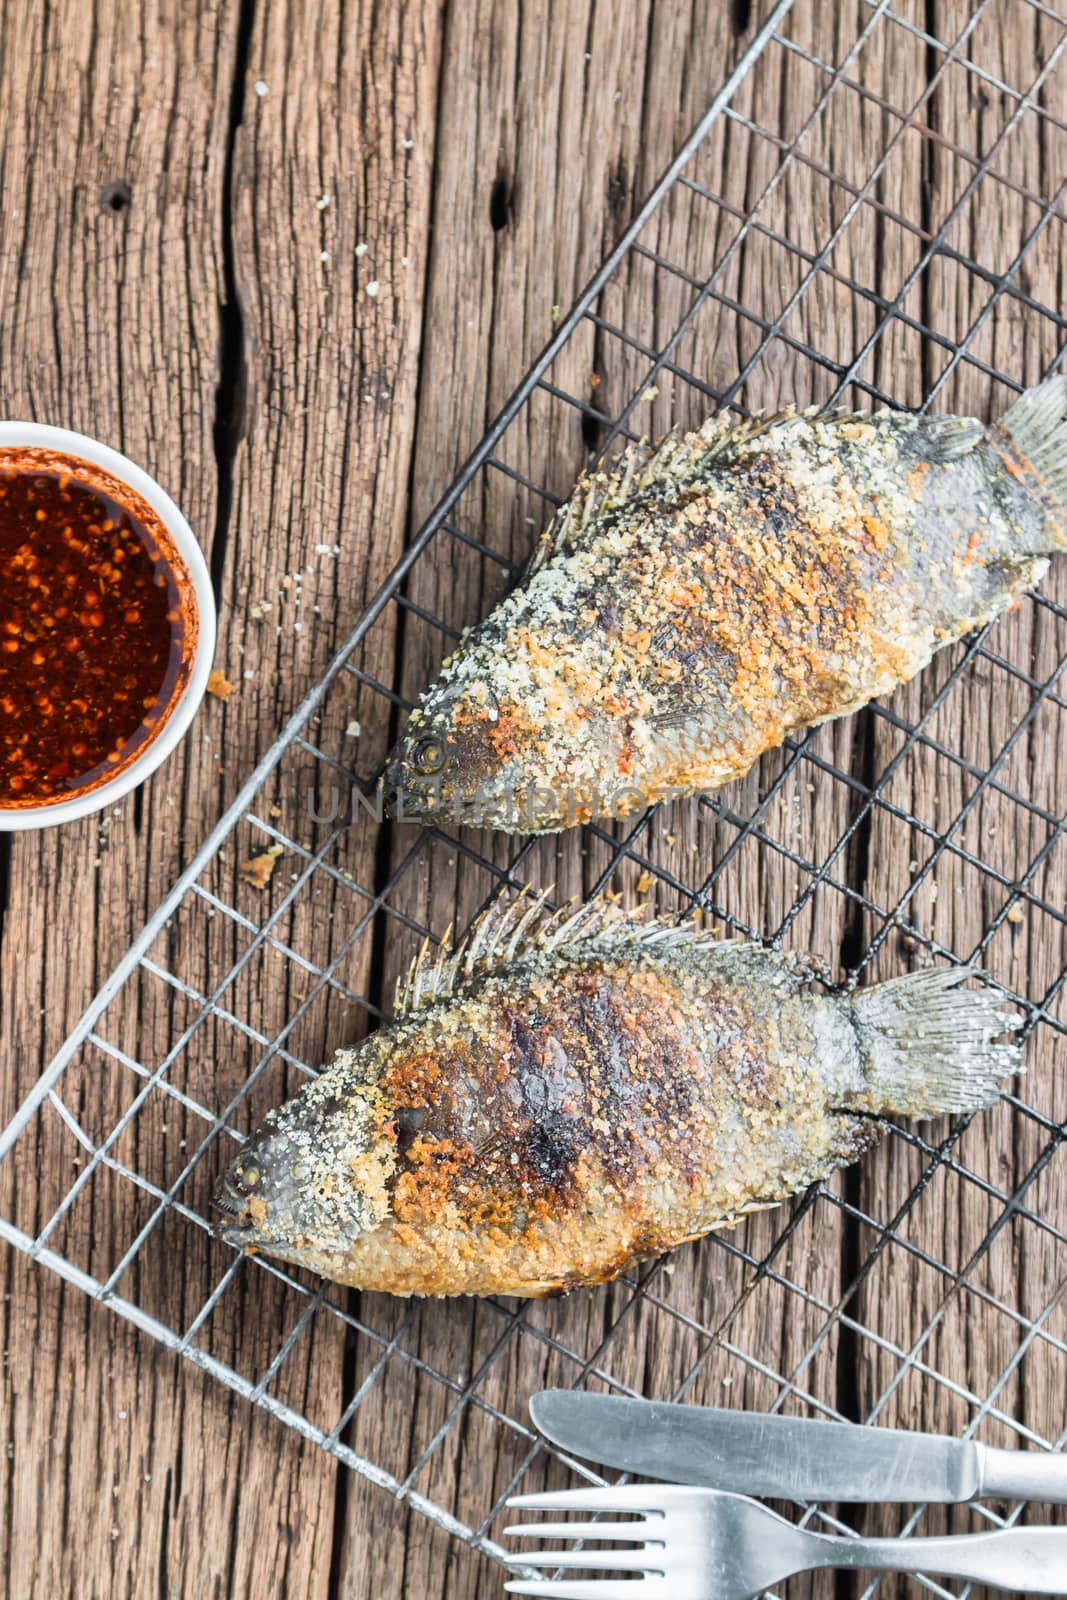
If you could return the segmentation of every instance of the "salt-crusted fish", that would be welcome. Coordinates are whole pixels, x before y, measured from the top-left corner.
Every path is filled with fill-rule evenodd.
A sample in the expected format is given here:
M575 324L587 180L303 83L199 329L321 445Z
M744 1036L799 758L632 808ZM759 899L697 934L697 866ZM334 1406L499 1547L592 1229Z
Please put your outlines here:
M750 421L715 416L694 433L626 453L614 466L585 478L551 525L523 582L459 647L412 715L385 775L386 793L400 816L476 823L518 832L546 831L713 789L745 773L758 757L793 731L851 712L919 672L938 650L993 618L1043 577L1049 553L1067 546L1067 378L1061 375L1022 395L999 422L883 411L870 416L786 412Z
M633 1264L778 1202L858 1157L879 1139L882 1112L919 1117L979 1108L996 1098L1000 1077L1019 1071L1019 1050L999 1037L1017 1025L986 989L962 988L968 970L926 970L849 994L830 997L813 989L804 961L744 944L716 941L692 925L636 922L599 904L550 914L542 901L522 898L488 912L457 951L417 963L398 992L397 1020L347 1051L291 1101L269 1113L221 1177L215 1199L228 1216L221 1236L360 1288L404 1295L508 1294L537 1297L606 1281Z

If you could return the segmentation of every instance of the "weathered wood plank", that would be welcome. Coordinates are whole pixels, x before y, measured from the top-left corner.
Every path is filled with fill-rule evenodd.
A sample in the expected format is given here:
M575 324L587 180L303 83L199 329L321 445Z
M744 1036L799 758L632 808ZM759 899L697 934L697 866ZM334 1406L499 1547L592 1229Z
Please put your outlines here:
M222 269L220 204L235 37L233 22L206 11L182 25L177 7L150 8L143 31L131 11L118 8L96 18L81 8L10 7L0 31L6 85L1 142L5 249L0 257L4 413L64 423L114 442L159 475L209 547L217 510L212 415L218 333L216 303ZM160 1449L158 1421L174 1412L173 1372L126 1329L17 1257L4 1260L5 1428L3 1546L4 1589L13 1595L130 1593L130 1574L141 1561L154 1582L172 1498L177 1433ZM137 927L180 859L182 842L166 799L187 780L196 805L198 763L190 746L138 801L127 800L100 830L95 819L57 835L21 836L11 852L3 957L5 1072L0 1097L8 1115ZM5 1203L14 1179L27 1223L42 1222L76 1173L72 1144L52 1129L4 1169ZM117 1105L116 1089L104 1078L94 1089L105 1122ZM121 1220L108 1208L96 1220L102 1234ZM218 1425L230 1407L208 1395ZM166 52L148 43L163 36L174 42ZM196 1384L185 1392L196 1410Z
M171 487L214 556L221 601L219 664L239 687L227 707L209 701L183 754L106 823L18 841L13 853L3 949L8 1113L300 695L309 687L402 547L414 412L437 78L437 9L368 4L347 12L301 4L221 14L169 7L142 20L120 10L97 19L76 8L4 16L3 213L11 245L0 258L5 411L71 424L119 444ZM330 1458L182 1366L19 1259L5 1263L4 1331L7 1439L0 1538L9 1594L325 1594L329 1582L336 1469ZM171 1212L117 1288L181 1332L233 1258ZM300 1291L238 1273L196 1340L256 1382L307 1303ZM153 1203L127 1179L98 1173L51 1242L105 1278L152 1216ZM204 1134L202 1122L156 1090L111 1151L130 1171L173 1184ZM202 993L221 979L246 943L243 931L198 901L185 908L152 952L159 964ZM99 1029L108 1042L154 1068L197 1006L160 981L148 979L109 1010ZM323 1316L296 1345L270 1391L331 1426L339 1409L342 1327ZM39 1139L15 1158L16 1213L31 1229L45 1220L76 1174L74 1143L48 1113ZM251 1065L249 1041L213 1022L169 1074L169 1084L208 1106L224 1105ZM63 1084L64 1100L98 1140L130 1105L139 1081L102 1051L91 1050ZM273 1034L300 1003L291 963L261 959L230 984L223 1002ZM236 884L237 854L253 841L248 827L209 885L256 922L271 899ZM293 910L283 933L294 950L325 958L314 934L333 914L322 896ZM204 1210L220 1152L212 1146L183 1186L182 1198ZM280 825L302 839L307 774L279 795ZM303 1021L299 1049L317 1063L330 1014L325 1004ZM131 191L113 211L100 190L119 181ZM271 1100L292 1084L281 1072L262 1085ZM229 413L214 436L217 385ZM228 189L230 123L240 115Z
M956 1431L977 1421L977 1438L1015 1448L1027 1437L1010 1423L1054 1441L1063 1429L1063 1357L1047 1340L1064 1337L1062 1243L1024 1216L1005 1217L1005 1198L1018 1192L1020 1204L1060 1225L1065 1205L1063 1162L1055 1159L1040 1178L1031 1174L1050 1134L1024 1113L1002 1105L975 1120L949 1147L951 1167L893 1137L861 1175L860 1204L876 1225L888 1224L926 1173L929 1186L898 1227L905 1244L890 1243L863 1289L856 1312L861 1323L953 1381L957 1390L869 1344L860 1378L865 1412L896 1382L880 1418L888 1423ZM1061 771L1067 727L1059 708L1046 704L1008 754L1005 743L1029 712L1036 692L1018 673L1040 684L1054 672L1067 647L1063 621L1027 600L995 626L984 655L967 668L922 730L971 764L967 770L929 746L913 748L884 790L885 799L922 819L923 831L904 826L881 805L872 814L868 893L884 914L897 908L920 942L892 930L874 967L877 976L928 957L925 940L979 963L1013 991L1038 1001L1063 969L1067 948L1061 921L1010 892L1021 881L1056 911L1066 903L1062 844L1033 875L1030 865L1056 832L1030 805L1054 817L1063 813ZM1006 273L1043 215L1033 196L1053 196L1062 180L1063 134L1032 109L1011 121L1063 32L1027 7L988 4L957 60L942 73L926 117L927 230L978 267L938 258L908 306L965 352L927 348L923 388L938 384L937 408L992 418L1010 404L1014 391L974 362L984 363L1021 385L1037 381L1062 344L1062 333L1041 305L1058 314L1064 259L1064 225L1055 219L1038 234L1015 281L1036 304L994 293L983 273ZM1055 1071L1062 1043L1049 1025L1039 1023L1027 1045L1028 1076L1016 1090L1021 1101L1055 1122L1064 1118L1064 1093ZM963 648L956 647L891 702L896 714L915 725L951 678ZM973 1512L926 1512L920 1532L961 1531L988 1525ZM883 721L874 723L873 771L879 775L902 746L902 735ZM937 37L950 42L967 23L972 8L947 1L935 7ZM1063 64L1033 97L1044 111L1063 112ZM1041 592L1064 603L1067 572L1055 561ZM934 1148L953 1131L948 1120L922 1130ZM986 156L993 170L966 194ZM862 1228L864 1251L877 1241L876 1227ZM869 937L882 930L883 914L868 919ZM992 773L1001 791L981 787L983 773ZM1027 1319L1042 1318L1043 1333L1029 1334ZM934 1317L935 1334L918 1343Z

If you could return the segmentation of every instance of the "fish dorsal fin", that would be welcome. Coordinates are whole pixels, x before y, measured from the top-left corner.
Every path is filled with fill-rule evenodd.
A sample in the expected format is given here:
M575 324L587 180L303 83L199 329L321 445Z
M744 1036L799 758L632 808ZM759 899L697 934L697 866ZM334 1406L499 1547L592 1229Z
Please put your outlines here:
M398 1018L455 993L458 988L476 978L508 966L532 950L557 949L561 943L592 937L614 919L608 916L608 902L594 901L580 906L572 902L558 909L548 904L552 886L536 893L527 885L513 899L497 898L476 918L464 936L454 945L448 929L433 959L429 956L429 941L425 939L407 974L398 980L393 1012Z
M527 576L532 577L558 553L574 546L583 531L603 515L632 497L638 480L657 451L644 440L629 444L609 467L595 468L580 477L570 497L556 512L541 536L527 569Z
M589 943L625 945L632 949L664 951L683 945L694 952L711 949L731 952L730 960L744 961L746 954L769 956L760 946L720 940L691 921L645 920L605 899L568 903L556 909L549 905L550 889L537 892L525 887L514 899L496 899L473 923L465 936L453 946L449 930L432 956L428 939L423 942L407 973L398 978L393 1015L400 1020L435 1002L447 999L473 980L501 970L535 952L577 950Z
M702 466L723 458L780 423L816 416L815 409L798 413L792 406L772 414L759 413L744 419L726 410L712 415L697 429L687 433L670 432L655 446L643 440L631 444L609 465L595 467L580 478L569 500L560 507L545 530L526 570L530 578L555 556L575 547L586 530L604 515L658 485L694 478Z

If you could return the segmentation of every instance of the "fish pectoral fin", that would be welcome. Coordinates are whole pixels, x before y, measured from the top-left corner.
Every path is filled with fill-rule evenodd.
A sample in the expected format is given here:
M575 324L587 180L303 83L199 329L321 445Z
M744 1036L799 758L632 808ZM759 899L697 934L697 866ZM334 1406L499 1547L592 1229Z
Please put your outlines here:
M977 418L949 416L922 417L916 424L915 433L922 446L921 454L930 464L941 465L956 461L969 454L985 436L985 427Z

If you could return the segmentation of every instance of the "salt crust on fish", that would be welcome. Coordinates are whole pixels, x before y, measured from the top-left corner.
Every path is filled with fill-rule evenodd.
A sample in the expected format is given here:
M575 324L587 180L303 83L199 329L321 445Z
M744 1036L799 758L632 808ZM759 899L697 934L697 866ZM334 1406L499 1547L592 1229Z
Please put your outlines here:
M294 1262L345 1284L403 1295L499 1294L540 1296L607 1281L636 1263L797 1193L867 1150L882 1135L884 1114L922 1117L981 1108L997 1096L1002 1079L1019 1070L1019 1049L1002 1037L1017 1025L989 988L967 987L968 968L926 970L844 995L821 992L805 959L748 944L722 942L687 922L637 921L602 902L552 912L544 895L495 903L456 950L422 951L398 989L396 1020L338 1057L320 1077L266 1118L221 1179L216 1199L229 1218L219 1231L232 1242Z

